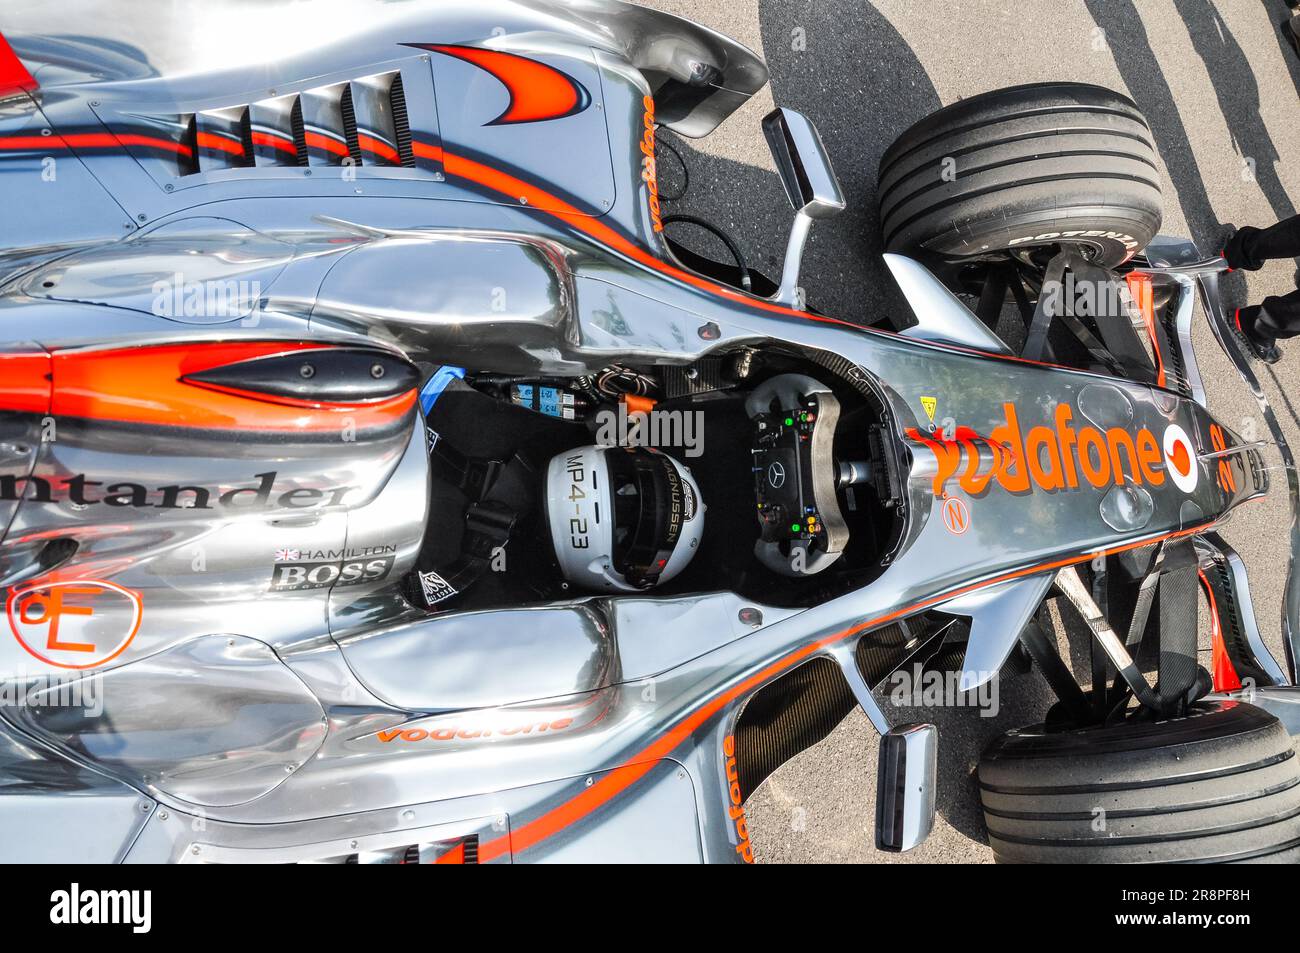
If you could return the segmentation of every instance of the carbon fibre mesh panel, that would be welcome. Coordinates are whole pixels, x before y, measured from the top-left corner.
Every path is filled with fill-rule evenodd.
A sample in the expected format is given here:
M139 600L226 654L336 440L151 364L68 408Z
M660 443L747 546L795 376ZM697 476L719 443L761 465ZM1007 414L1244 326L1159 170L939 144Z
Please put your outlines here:
M1258 664L1255 652L1246 634L1241 608L1238 604L1230 571L1226 561L1217 561L1213 567L1206 571L1207 581L1211 586L1219 616L1220 630L1227 652L1240 679L1250 679L1257 685L1266 686L1275 684L1275 679Z
M827 658L814 658L757 691L745 707L736 725L736 761L742 797L746 799L778 767L802 751L825 738L855 706L855 699L837 664Z
M750 698L740 716L735 729L737 767L742 796L746 798L777 768L807 748L824 739L855 707L856 701L837 664L827 658L815 658L763 687ZM856 661L868 684L876 684L905 659L914 646L917 636L904 625L892 624L873 631L859 641L855 653Z
M1159 588L1160 616L1160 648L1158 693L1162 702L1171 709L1184 699L1196 680L1198 671L1197 650L1197 562L1190 542L1181 541L1168 548Z

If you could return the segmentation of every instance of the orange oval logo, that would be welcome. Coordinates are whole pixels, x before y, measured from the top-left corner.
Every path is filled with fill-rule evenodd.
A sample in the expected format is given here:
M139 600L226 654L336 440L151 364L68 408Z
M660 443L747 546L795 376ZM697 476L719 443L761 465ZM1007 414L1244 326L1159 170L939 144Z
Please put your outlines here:
M969 529L971 520L967 506L961 499L953 497L946 500L942 508L942 514L945 525L949 532L955 535L962 535Z
M29 654L48 665L71 669L87 669L103 665L123 652L135 636L142 618L142 601L137 593L112 583L95 580L77 580L38 584L11 590L6 603L6 612L11 629L18 642Z

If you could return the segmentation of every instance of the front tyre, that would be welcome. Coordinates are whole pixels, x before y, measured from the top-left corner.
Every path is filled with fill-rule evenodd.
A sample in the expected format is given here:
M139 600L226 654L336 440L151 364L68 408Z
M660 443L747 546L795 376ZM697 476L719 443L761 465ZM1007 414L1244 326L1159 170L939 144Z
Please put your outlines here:
M879 169L879 197L885 249L936 263L1011 254L1026 255L1067 245L1102 267L1115 267L1142 249L1159 230L1162 207L1155 144L1145 119L1131 99L1102 87L1079 83L1040 83L997 90L957 102L926 117L905 131L884 154ZM954 271L937 265L937 273Z
M1187 717L1053 732L1041 725L1013 731L995 740L984 753L977 771L990 844L998 863L1300 863L1300 766L1288 734L1273 715L1248 703L1199 703Z

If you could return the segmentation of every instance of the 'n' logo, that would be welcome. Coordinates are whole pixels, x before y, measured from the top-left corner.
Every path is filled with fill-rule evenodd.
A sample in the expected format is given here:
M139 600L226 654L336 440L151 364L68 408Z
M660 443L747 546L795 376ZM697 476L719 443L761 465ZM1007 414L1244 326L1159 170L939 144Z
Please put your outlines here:
M956 497L949 497L942 506L942 514L944 523L948 531L954 535L962 535L969 529L971 521L969 511L964 501Z

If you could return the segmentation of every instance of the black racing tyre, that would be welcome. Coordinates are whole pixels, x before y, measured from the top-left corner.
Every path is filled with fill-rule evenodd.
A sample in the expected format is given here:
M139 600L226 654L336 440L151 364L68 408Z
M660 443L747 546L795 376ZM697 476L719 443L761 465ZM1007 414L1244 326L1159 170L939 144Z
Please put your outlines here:
M1159 232L1162 210L1156 150L1150 128L1133 101L1109 89L1082 83L1039 83L991 91L944 107L910 127L886 150L879 167L878 191L885 248L909 256L949 261L1070 243L1096 264L1112 268L1140 250Z
M981 757L978 778L990 844L998 863L1293 863L1300 859L1300 763L1287 732L1273 715L1251 704L1199 703L1187 717L1054 732L1041 725L1010 732L995 740Z

